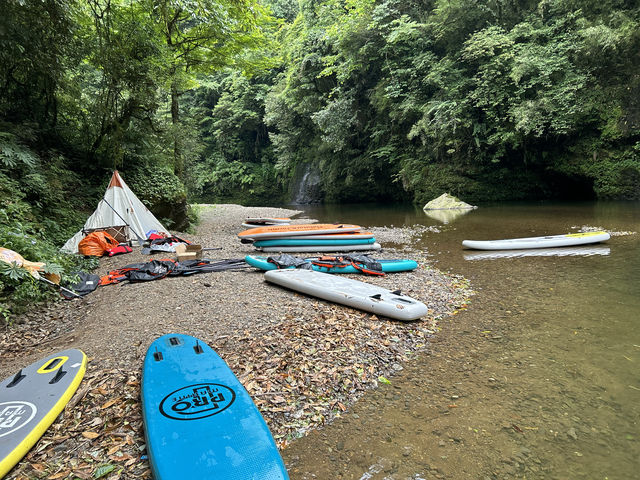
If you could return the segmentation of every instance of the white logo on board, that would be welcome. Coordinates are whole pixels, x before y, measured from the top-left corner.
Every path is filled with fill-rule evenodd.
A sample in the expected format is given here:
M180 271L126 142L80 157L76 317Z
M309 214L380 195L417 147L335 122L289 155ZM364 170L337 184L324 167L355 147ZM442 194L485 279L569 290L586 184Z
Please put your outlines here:
M37 409L35 405L29 402L23 401L11 401L0 403L0 438L11 434L28 424L35 416L37 412Z

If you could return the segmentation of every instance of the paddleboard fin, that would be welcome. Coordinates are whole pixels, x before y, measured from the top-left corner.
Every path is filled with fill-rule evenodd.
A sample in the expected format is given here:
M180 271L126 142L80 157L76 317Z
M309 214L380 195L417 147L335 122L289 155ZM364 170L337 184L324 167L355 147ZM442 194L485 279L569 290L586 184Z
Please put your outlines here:
M14 377L10 383L5 386L9 388L16 386L20 381L26 377L26 375L22 374L22 368Z
M381 294L374 294L376 295L372 295L369 297L376 300L380 300L382 298Z
M60 368L56 373L56 374L49 382L49 384L54 384L61 380L67 372Z
M193 347L196 354L202 354L203 352L202 346L200 345L198 341L196 341L196 345Z
M402 295L402 293L400 289L397 290L393 291L392 290L392 294L400 296Z
M161 352L157 350L157 346L156 348L156 350L153 354L154 360L159 361L163 360L163 356Z

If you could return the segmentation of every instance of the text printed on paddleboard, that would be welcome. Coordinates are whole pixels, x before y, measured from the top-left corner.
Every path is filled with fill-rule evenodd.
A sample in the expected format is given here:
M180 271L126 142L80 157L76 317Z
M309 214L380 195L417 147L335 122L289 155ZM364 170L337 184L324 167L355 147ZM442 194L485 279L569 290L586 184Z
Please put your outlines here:
M212 416L220 413L229 407L235 401L235 392L230 388L224 385L209 383L202 383L183 387L171 393L164 398L160 405L160 412L166 417L178 420L195 420Z
M29 402L23 401L12 401L0 403L0 438L11 434L28 424L36 415L37 409L35 405Z

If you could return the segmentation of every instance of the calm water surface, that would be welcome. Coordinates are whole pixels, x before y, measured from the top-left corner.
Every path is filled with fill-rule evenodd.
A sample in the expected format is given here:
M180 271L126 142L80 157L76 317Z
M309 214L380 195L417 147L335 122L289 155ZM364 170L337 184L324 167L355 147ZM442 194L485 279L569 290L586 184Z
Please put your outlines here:
M319 434L299 440L290 453L297 467L291 478L421 479L425 478L550 478L627 479L640 477L640 234L614 236L587 256L551 256L484 259L460 246L462 241L538 236L574 232L582 226L599 227L611 232L640 232L640 203L594 203L570 204L516 204L485 206L452 220L431 218L420 209L405 206L355 205L302 207L308 216L324 222L336 221L370 226L438 226L440 233L426 232L412 246L428 250L440 269L466 276L477 293L470 308L456 318L468 326L456 334L479 338L477 350L470 343L450 361L456 372L447 386L446 371L437 387L460 404L454 420L433 413L439 407L423 392L430 387L429 367L435 360L424 354L394 383L400 394L377 392L364 397L349 415ZM370 429L377 422L384 426L386 440L376 443L377 434ZM385 418L376 420L376 412L363 419L366 411L377 412ZM439 335L455 335L446 327ZM325 448L334 453L318 456Z

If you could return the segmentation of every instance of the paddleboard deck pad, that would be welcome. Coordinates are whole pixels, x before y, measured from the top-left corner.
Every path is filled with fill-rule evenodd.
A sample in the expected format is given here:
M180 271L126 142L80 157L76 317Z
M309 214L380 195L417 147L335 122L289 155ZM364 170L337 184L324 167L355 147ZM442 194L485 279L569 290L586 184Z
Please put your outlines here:
M571 246L582 245L601 242L609 240L610 236L608 232L599 231L597 232L589 232L559 235L538 237L519 238L487 241L465 240L461 243L466 248L482 250L498 250L521 249L546 248Z
M381 270L384 273L411 271L417 268L417 262L407 259L375 259L371 258L371 260L380 264ZM352 265L348 264L344 266L333 266L329 267L316 265L312 262L318 261L318 257L310 257L312 258L299 259L310 264L313 270L328 273L346 273L350 274L363 272L361 270ZM245 262L250 265L264 271L276 270L280 267L273 262L269 262L269 257L262 256L246 255ZM289 269L298 267L292 265L290 266L280 266L281 269L285 268ZM361 263L360 268L367 266Z
M195 337L179 334L169 334L156 339L149 347L144 361L142 381L142 400L144 427L147 443L147 452L155 480L195 479L240 480L287 480L288 475L275 443L263 418L247 392L228 366L213 349Z
M0 382L0 478L6 475L33 446L62 411L77 389L85 373L87 361L85 354L78 349L69 349L51 355L24 368L11 377Z
M360 231L361 227L356 225L342 224L297 224L295 225L276 225L254 228L238 233L239 239L271 239L275 238L315 234L347 233Z
M303 293L326 300L346 305L382 316L404 321L415 320L427 314L429 310L425 304L402 294L398 291L392 291L364 282L330 274L311 270L288 269L266 271L264 275L266 281Z

